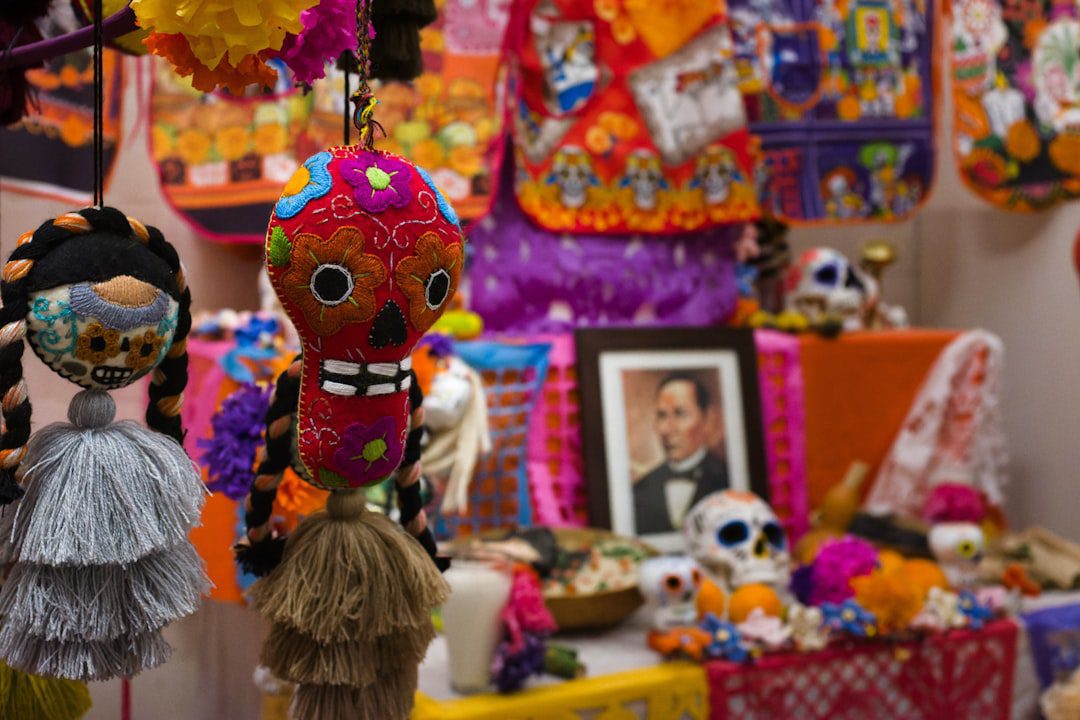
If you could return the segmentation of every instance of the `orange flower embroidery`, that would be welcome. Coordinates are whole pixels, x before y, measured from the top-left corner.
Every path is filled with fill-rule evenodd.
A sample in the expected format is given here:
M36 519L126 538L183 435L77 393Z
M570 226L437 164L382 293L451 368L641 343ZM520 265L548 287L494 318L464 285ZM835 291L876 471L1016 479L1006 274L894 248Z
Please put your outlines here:
M293 241L289 267L282 277L282 289L288 299L300 309L314 332L322 336L334 335L346 324L371 320L375 313L375 300L373 290L386 280L386 268L378 257L363 252L365 238L359 228L343 227L335 231L327 241L311 233L298 234Z
M446 245L433 233L426 233L417 240L416 254L401 261L396 270L396 278L402 290L409 297L410 319L415 329L423 333L434 323L455 293L460 278L463 256L462 244L458 243Z
M155 364L165 342L164 338L160 337L154 330L147 330L143 335L132 338L130 342L130 349L125 359L125 365L137 372Z

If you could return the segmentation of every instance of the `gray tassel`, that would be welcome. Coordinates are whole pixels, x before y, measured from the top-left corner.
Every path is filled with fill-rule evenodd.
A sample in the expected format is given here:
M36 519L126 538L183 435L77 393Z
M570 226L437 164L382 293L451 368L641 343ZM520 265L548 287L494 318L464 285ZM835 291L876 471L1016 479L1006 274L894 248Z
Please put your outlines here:
M76 679L84 681L103 681L118 677L130 677L145 669L151 669L165 663L171 654L171 649L158 630L135 636L126 636L104 641L46 641L41 638L21 633L7 624L0 633L6 660L10 666L44 677Z
M153 631L198 609L201 595L209 590L196 550L186 541L169 550L152 554L130 565L62 566L57 567L30 563L17 563L0 592L0 615L6 618L4 631L13 629L50 640L103 640ZM0 646L6 645L0 630Z
M171 650L160 634L161 627L195 611L209 584L203 565L187 536L199 518L206 493L197 470L180 445L167 436L130 422L111 423L116 409L112 399L104 392L84 391L74 397L68 412L73 424L55 423L36 433L29 442L24 476L25 494L16 509L0 520L6 546L0 553L15 562L0 592L0 658L15 668L39 675L80 680L103 680L118 676L128 677L166 662Z

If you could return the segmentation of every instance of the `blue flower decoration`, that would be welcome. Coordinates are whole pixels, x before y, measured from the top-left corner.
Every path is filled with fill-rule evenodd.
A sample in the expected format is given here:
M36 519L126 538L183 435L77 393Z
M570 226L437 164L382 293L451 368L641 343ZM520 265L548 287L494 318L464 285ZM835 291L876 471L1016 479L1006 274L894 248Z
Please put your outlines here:
M282 219L289 219L300 213L310 201L328 195L332 186L332 180L328 167L332 159L331 153L324 151L309 157L287 183L275 207L276 215Z
M969 627L976 630L981 629L988 620L992 618L993 612L988 606L979 603L975 595L969 591L964 591L959 594L958 610L967 618Z
M821 605L825 625L834 631L843 632L860 638L871 637L876 634L876 617L853 600L847 600L842 604L826 603Z
M448 221L456 225L460 226L460 221L454 209L436 186L433 180L427 171L417 166L416 170L430 190L434 193L439 210L442 216Z
M749 659L750 655L749 649L742 642L741 637L735 625L719 620L713 613L708 613L704 619L700 622L699 627L710 635L711 641L704 651L708 657L725 659L735 662L744 662Z

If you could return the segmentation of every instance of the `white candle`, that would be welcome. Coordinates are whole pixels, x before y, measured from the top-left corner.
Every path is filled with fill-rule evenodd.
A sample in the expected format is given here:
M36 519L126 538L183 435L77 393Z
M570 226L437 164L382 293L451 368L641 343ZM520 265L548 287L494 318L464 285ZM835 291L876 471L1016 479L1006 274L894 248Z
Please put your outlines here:
M508 568L502 568L490 563L461 560L455 560L444 576L451 589L451 594L441 610L448 652L451 687L457 692L464 694L483 692L491 688L491 661L501 633L500 615L508 600L511 587L511 575Z

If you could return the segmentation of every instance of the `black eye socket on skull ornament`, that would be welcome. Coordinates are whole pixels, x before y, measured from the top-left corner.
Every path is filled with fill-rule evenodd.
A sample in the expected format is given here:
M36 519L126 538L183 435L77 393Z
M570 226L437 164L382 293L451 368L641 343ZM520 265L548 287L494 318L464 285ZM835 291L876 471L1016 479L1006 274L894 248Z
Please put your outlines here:
M784 532L780 525L774 522L767 522L763 527L763 534L770 545L777 549L784 549L786 542Z
M438 268L429 275L425 284L425 296L427 307L432 310L438 310L446 300L449 295L452 281L450 274L446 269Z
M745 542L749 537L749 528L746 522L742 520L732 520L721 526L717 533L717 539L721 545L730 547Z
M336 264L326 264L318 266L311 276L309 287L316 300L324 305L332 307L348 300L354 290L355 284L352 276L346 268Z

